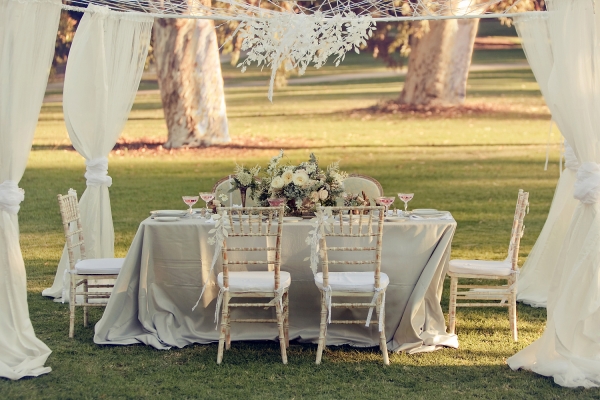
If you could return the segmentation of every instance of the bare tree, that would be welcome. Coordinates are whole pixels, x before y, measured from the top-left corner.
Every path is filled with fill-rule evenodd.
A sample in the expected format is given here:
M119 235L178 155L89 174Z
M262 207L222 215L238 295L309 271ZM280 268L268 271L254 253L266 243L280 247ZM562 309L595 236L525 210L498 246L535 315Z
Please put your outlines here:
M169 149L185 146L195 147L230 142L229 136L220 59L214 23L210 20L182 19L157 19L154 28L154 54L156 59L157 73L165 117L168 129L168 139L164 146Z
M406 79L400 98L400 103L415 105L456 105L463 104L466 98L466 88L469 69L479 20L473 19L469 20L450 20L430 21L428 29L420 38L413 36L411 40L411 48Z

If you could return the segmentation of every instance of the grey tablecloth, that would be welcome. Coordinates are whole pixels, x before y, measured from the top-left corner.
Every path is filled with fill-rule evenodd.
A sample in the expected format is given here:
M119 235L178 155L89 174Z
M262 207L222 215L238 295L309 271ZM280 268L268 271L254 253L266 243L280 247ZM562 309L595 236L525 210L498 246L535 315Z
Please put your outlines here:
M213 255L213 246L207 244L208 232L213 226L198 219L186 219L175 222L161 222L146 218L141 224L131 246L111 297L102 318L95 327L94 343L127 345L141 342L159 349L185 346L192 343L209 343L218 341L218 332L215 328L214 313L218 290L214 284L216 275L220 270L218 265L211 277L208 273ZM382 271L389 275L390 283L386 295L386 332L389 350L410 352L429 351L441 346L458 347L457 336L447 334L440 300L456 224L454 220L409 220L400 222L385 222L382 256ZM318 341L320 310L320 296L306 257L311 253L305 240L311 227L310 221L284 223L282 242L282 270L291 272L290 303L290 339L314 343ZM333 325L328 326L327 345L378 346L377 326ZM275 340L277 333L276 324L239 324L232 324L232 340ZM213 283L207 290L198 308L192 312L192 308L198 298L203 282L209 278ZM354 313L366 313L366 310L334 310L333 319L345 318ZM264 313L265 317L274 317L274 309L252 311L245 309L238 312Z

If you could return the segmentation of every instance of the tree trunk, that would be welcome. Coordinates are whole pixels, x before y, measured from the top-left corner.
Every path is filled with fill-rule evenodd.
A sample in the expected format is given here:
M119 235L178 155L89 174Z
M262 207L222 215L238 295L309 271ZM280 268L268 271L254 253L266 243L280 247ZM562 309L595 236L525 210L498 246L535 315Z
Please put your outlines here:
M469 20L441 20L429 22L429 31L420 38L412 38L411 43L411 53L409 57L408 70L405 83L400 98L400 102L405 104L431 106L442 105L458 105L464 103L466 96L466 86L475 37L477 32L479 19Z
M464 104L466 97L467 80L471 63L475 39L478 31L479 19L465 19L456 21L458 25L452 50L451 60L449 65L449 69L446 94L447 100L450 104Z
M176 148L184 146L194 147L229 142L229 137L220 60L214 24L212 20L157 19L154 28L154 47L157 69L157 73L164 113L168 129L168 141L163 145L167 148Z

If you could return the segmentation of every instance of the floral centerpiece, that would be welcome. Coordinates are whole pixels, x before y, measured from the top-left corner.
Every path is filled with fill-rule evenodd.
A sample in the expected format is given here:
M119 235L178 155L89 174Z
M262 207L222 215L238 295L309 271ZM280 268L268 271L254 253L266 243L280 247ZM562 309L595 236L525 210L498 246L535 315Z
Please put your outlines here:
M335 206L338 198L344 194L343 182L348 175L340 170L337 162L330 164L324 171L319 167L318 160L315 155L311 154L309 160L298 165L286 165L281 162L284 154L282 150L278 155L272 158L266 171L266 176L261 180L259 190L253 193L253 198L262 206L268 206L268 198L286 198L288 213L296 215L315 210L317 206Z
M247 168L242 165L236 164L233 176L232 174L232 187L229 192L236 190L240 191L242 206L245 207L246 195L248 189L250 189L252 198L260 186L260 180L258 177L261 167L257 165L252 168Z

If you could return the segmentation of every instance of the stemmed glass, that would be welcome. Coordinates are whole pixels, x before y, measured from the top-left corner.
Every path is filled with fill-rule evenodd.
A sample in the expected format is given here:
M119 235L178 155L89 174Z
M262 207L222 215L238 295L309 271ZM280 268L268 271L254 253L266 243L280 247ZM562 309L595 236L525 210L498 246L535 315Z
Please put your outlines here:
M188 213L191 215L193 213L193 209L192 208L194 204L196 204L199 198L199 196L182 196L182 198L185 204L189 206Z
M207 192L200 192L199 194L201 199L206 202L206 209L208 212L208 203L212 201L215 197L215 193Z
M414 195L414 193L398 193L398 197L404 202L405 207L404 211L407 212L407 206L409 201L413 199Z
M284 204L286 203L287 199L285 198L270 198L269 197L268 202L271 207L279 207Z
M380 197L377 199L379 203L385 206L385 215L389 214L388 213L389 208L393 203L395 199L394 197Z

